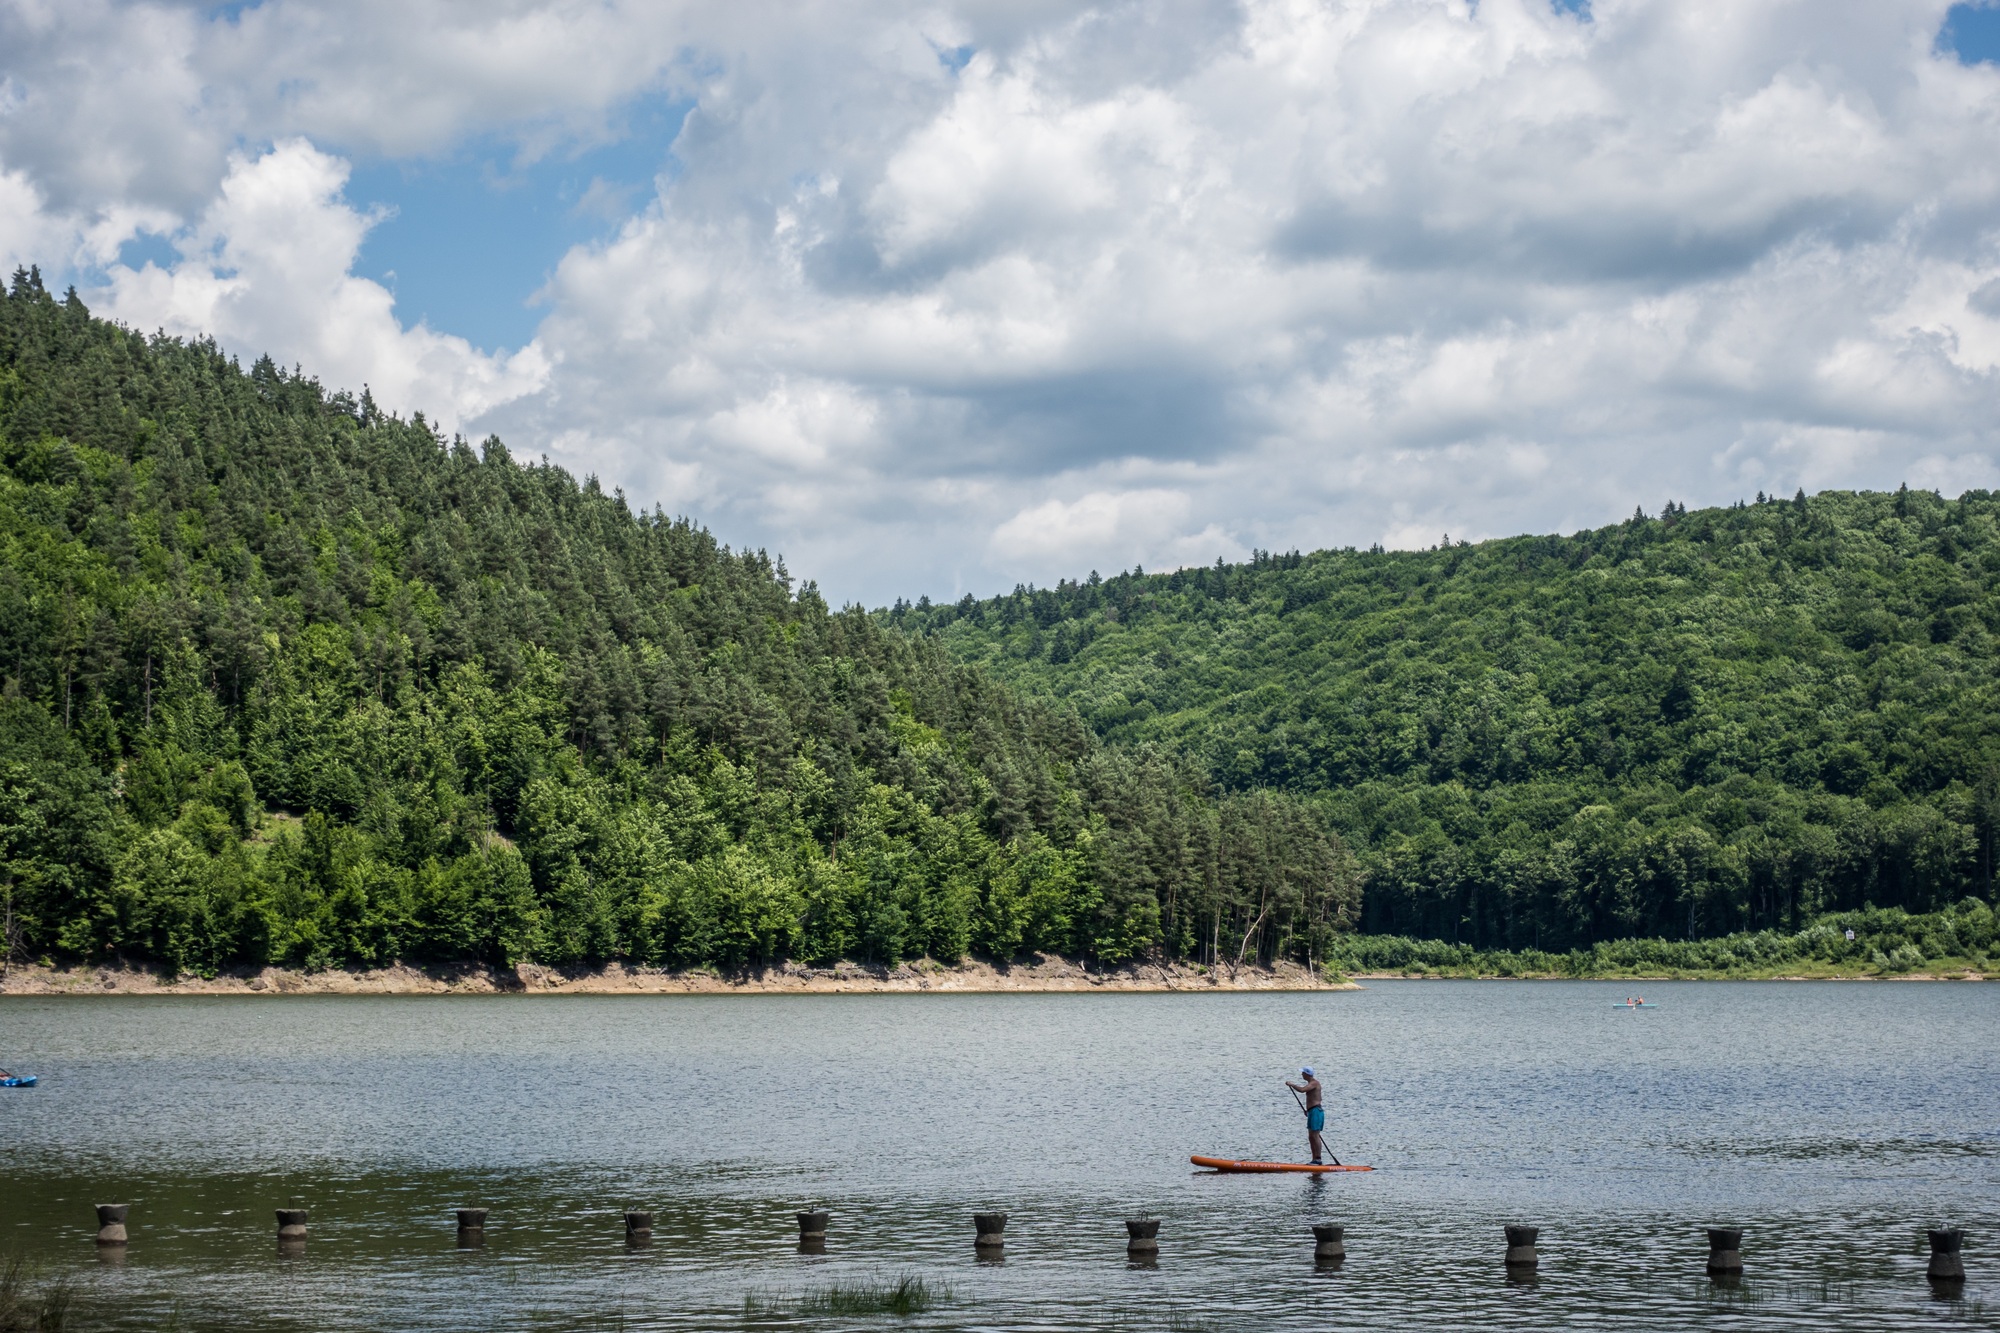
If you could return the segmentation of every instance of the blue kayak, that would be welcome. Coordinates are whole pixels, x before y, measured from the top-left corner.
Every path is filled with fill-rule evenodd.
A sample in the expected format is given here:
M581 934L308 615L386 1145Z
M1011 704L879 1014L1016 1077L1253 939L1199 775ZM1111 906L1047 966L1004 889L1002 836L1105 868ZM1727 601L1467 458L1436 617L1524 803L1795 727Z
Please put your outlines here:
M37 1076L30 1075L28 1076L11 1076L0 1080L0 1087L14 1087L27 1088L36 1086L38 1080Z

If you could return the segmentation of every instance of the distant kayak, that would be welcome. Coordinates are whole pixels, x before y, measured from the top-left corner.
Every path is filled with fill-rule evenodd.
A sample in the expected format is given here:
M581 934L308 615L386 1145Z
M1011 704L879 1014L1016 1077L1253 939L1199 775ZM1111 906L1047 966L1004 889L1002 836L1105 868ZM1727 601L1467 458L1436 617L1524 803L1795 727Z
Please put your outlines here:
M1649 1008L1660 1007L1656 1002L1641 1002L1636 1004L1627 1002L1613 1002L1611 1007L1628 1008Z
M1364 1172L1373 1170L1373 1166L1357 1165L1317 1165L1309 1163L1282 1163L1236 1160L1197 1155L1192 1155L1189 1160L1196 1166L1221 1173L1309 1173Z
M38 1076L28 1075L30 1076L11 1076L0 1080L0 1087L14 1087L27 1088L37 1086Z

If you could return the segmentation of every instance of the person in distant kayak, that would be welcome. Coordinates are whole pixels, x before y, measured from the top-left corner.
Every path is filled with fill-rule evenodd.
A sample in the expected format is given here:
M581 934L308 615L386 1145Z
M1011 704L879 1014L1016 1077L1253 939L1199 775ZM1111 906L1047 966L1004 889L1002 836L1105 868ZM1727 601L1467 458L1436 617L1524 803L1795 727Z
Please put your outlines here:
M1312 1164L1321 1166L1324 1149L1323 1134L1325 1115L1322 1099L1322 1086L1311 1066L1301 1069L1302 1084L1294 1084L1288 1081L1286 1086L1298 1094L1303 1094Z

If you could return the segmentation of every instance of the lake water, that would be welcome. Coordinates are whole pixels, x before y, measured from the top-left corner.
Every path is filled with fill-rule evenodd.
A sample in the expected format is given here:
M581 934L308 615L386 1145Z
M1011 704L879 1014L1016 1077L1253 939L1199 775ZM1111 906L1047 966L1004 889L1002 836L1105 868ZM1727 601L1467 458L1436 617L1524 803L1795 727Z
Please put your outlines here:
M0 1000L0 1063L41 1073L41 1088L0 1092L0 1244L77 1281L92 1327L299 1329L1375 1329L2000 1328L2000 987L1968 984L1647 984L1655 1010L1613 1009L1631 983L1381 982L1347 993L1170 995L73 998ZM1334 1151L1376 1172L1319 1178L1199 1175L1187 1154L1298 1159L1303 1122L1282 1080L1306 1062L1326 1079ZM782 1314L784 1301L833 1282L908 1272L950 1287L950 1299L917 1317ZM1927 1284L1925 1226L1963 1226L1970 1282L1955 1296ZM1744 1226L1745 1280L1729 1288L1704 1277L1706 1225ZM1531 1283L1508 1280L1501 1223L1540 1225L1542 1265ZM132 1242L120 1263L96 1255L94 1202L130 1202ZM312 1235L302 1258L277 1254L273 1208L309 1206ZM975 1260L971 1213L1009 1211L1004 1263ZM1127 1263L1123 1218L1163 1218L1157 1267ZM798 1254L794 1211L819 1201L834 1215L825 1255ZM1317 1268L1309 1225L1344 1223L1349 1259ZM457 1248L452 1208L490 1208L486 1245ZM620 1211L656 1212L653 1246L628 1252Z

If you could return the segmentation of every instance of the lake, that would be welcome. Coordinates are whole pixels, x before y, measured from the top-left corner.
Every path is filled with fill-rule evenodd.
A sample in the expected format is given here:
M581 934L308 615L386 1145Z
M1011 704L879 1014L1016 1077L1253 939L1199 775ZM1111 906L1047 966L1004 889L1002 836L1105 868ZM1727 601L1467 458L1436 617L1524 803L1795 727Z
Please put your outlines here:
M39 1089L0 1092L0 1244L75 1279L94 1327L310 1329L1371 1329L2000 1328L2000 987L1978 984L1410 982L1294 994L12 998L0 1001L0 1063L41 1074ZM1187 1154L1300 1159L1303 1121L1282 1081L1307 1062L1326 1080L1333 1150L1377 1171L1322 1178L1213 1176L1190 1169ZM947 1301L912 1317L786 1314L786 1301L832 1283L906 1273L950 1287ZM1968 1282L1959 1295L1930 1289L1924 1227L1965 1227ZM1707 1225L1744 1227L1742 1284L1719 1286L1703 1276ZM130 1252L101 1260L93 1243L95 1202L130 1202ZM1501 1262L1507 1221L1542 1227L1536 1277L1511 1281ZM818 1201L833 1213L826 1254L799 1254L793 1212ZM1008 1211L1004 1262L974 1258L972 1212ZM1157 1267L1127 1262L1124 1218L1162 1218ZM274 1208L311 1209L305 1255L277 1254ZM1310 1225L1346 1225L1346 1263L1316 1267ZM457 1247L452 1208L489 1208L485 1246ZM656 1213L653 1245L627 1250L621 1211ZM1613 1008L1636 989L1659 1008Z

